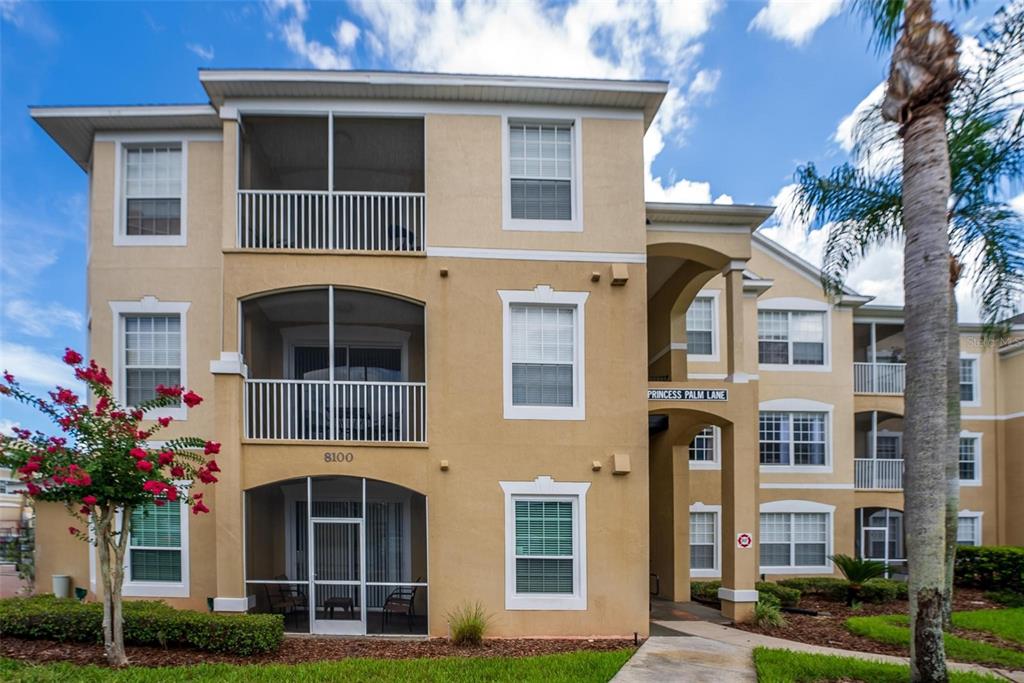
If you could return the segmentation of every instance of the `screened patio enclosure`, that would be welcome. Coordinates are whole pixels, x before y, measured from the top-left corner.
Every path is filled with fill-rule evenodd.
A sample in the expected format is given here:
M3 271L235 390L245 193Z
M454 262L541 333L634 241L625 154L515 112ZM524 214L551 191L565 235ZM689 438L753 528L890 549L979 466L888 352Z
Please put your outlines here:
M426 438L426 410L424 309L421 304L385 294L330 286L270 293L247 299L241 303L242 350L249 373L245 383L245 437L256 440L306 440L380 442L424 442Z
M373 635L378 634L427 634L427 513L425 496L394 484L352 476L298 478L251 489L245 493L245 569L247 593L255 598L255 612L283 614L286 631L323 634Z

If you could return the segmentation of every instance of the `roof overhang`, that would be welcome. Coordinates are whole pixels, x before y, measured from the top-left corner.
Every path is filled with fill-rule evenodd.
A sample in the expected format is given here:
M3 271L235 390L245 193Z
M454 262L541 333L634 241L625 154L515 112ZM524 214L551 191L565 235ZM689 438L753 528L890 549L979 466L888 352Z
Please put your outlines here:
M764 221L774 213L775 208L771 206L755 205L742 205L678 203L646 202L646 214L648 222L652 224L684 224L714 226L736 226L745 227L752 231L756 230Z
M815 281L821 282L822 273L820 269L762 234L755 232L752 236L752 243L793 268ZM857 307L871 301L874 297L861 295L852 289L844 285L842 292L835 303L842 305Z
M213 105L219 109L228 99L261 98L287 98L405 100L544 105L555 106L605 108L642 111L646 130L650 125L668 90L668 82L651 80L625 80L450 74L407 72L252 69L236 70L200 69L199 78Z
M82 169L88 171L94 137L98 132L109 131L113 132L154 131L220 130L222 125L215 109L208 104L182 105L49 107L45 106L30 107L29 114Z

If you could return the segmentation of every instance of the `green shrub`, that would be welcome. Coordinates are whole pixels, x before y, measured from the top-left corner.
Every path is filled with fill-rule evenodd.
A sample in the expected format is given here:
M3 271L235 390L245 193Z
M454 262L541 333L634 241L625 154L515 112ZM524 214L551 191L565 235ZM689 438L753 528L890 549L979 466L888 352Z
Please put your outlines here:
M848 580L831 577L796 577L779 580L776 584L785 588L798 590L802 596L813 596L827 601L846 602L849 596L848 592L849 584ZM875 578L863 583L857 596L858 601L869 603L882 603L897 600L906 600L908 596L907 583L881 578Z
M1007 590L997 590L983 593L985 598L1004 606L1013 608L1020 607L1024 607L1024 594L1019 593Z
M758 601L755 605L754 616L755 623L762 628L771 628L783 626L786 622L781 612L779 599L771 593L765 593L758 596Z
M775 597L783 607L795 607L798 603L801 596L801 591L795 588L787 587L771 582L762 581L756 583L755 587L759 594L759 596L767 594Z
M1010 546L962 546L957 548L954 575L955 585L992 590L1007 590L1024 595L1024 547Z
M862 584L858 596L859 600L866 603L885 603L897 600L908 600L908 585L904 582L881 578L875 578Z
M718 591L721 586L721 581L715 580L710 581L697 581L691 582L691 599L696 601L713 602L719 602Z
M135 645L165 646L169 644L190 646L201 650L247 655L273 651L280 646L283 636L283 619L281 615L257 614L224 615L175 609L159 601L125 601L123 606L125 643ZM0 634L11 637L102 643L102 605L98 603L83 603L73 599L60 599L50 595L0 600Z
M457 645L479 645L482 641L490 619L480 602L463 604L447 614L449 624L451 640Z
M814 596L825 600L842 602L846 600L847 596L848 582L844 579L832 577L796 577L777 581L777 585L799 590L803 596Z

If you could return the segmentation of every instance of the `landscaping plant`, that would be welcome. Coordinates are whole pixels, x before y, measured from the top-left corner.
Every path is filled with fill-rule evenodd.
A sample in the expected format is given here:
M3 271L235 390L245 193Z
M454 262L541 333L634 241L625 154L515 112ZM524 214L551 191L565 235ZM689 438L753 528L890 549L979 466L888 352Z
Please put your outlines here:
M859 601L861 589L865 583L873 579L883 577L886 571L886 567L884 563L868 559L860 559L838 553L830 558L839 569L848 582L847 587L847 605L852 606Z
M487 615L482 604L478 602L462 604L447 614L451 640L458 645L481 645L491 617Z
M103 641L108 662L115 667L125 665L122 593L126 552L131 531L132 512L141 507L176 502L190 506L193 514L209 512L201 492L193 491L195 478L206 484L216 483L217 462L206 457L219 453L220 444L195 437L174 437L156 449L149 445L157 433L173 421L169 416L147 421L147 412L184 405L191 409L203 401L194 391L158 385L155 397L136 406L123 406L113 395L111 377L94 361L84 365L82 354L67 348L62 360L73 368L77 379L84 382L94 402L90 405L69 388L57 386L45 399L26 391L12 375L5 371L0 393L38 410L60 428L59 436L17 428L12 436L0 435L0 465L16 471L33 501L62 503L78 524L68 527L69 534L96 547L103 592Z
M785 625L786 621L781 612L780 603L779 599L770 593L761 593L755 606L754 613L754 618L756 625L762 628L775 628Z

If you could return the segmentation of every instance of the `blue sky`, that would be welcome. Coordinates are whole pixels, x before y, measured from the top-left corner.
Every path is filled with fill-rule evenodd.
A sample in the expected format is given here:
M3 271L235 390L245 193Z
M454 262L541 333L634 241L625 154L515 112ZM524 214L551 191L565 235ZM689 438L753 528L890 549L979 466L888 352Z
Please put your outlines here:
M672 91L644 143L648 159L647 195L651 200L768 203L783 197L796 165L810 161L827 167L846 158L836 128L883 79L888 61L869 50L861 22L842 11L840 0L725 2L721 0L570 4L522 1L511 4L308 3L298 0L265 2L53 3L0 0L0 364L36 385L68 375L55 359L65 345L85 348L86 175L27 117L30 104L65 105L206 102L196 74L199 67L365 68L571 76L662 78L672 82ZM891 297L900 290L899 252L889 249L855 272L852 283L866 292ZM779 225L771 235L813 262L821 242L803 226ZM995 2L983 2L954 19L968 35L999 6ZM0 402L0 428L9 420L35 425L20 407Z

